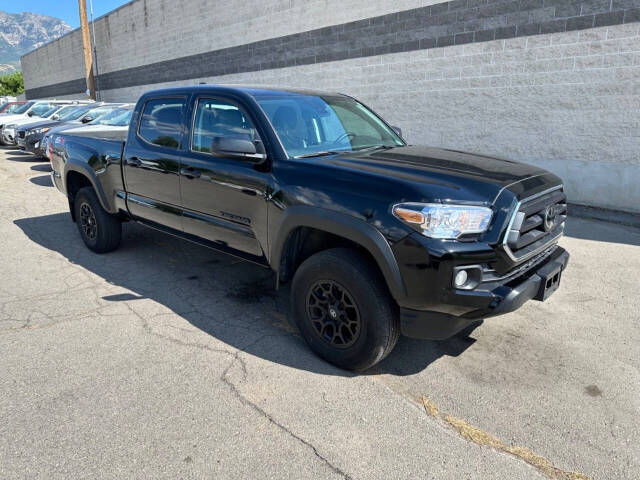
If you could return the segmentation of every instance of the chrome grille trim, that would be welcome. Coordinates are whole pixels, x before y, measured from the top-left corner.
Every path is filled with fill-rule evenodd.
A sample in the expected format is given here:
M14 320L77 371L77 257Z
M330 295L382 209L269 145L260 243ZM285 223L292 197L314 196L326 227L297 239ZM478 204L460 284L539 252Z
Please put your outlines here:
M509 245L509 237L515 235L511 232L515 232L519 235L520 228L524 219L524 215L519 215L521 206L526 203L534 200L557 190L563 190L563 184L546 190L521 200L517 203L504 235L502 244L505 252L513 262L523 262L535 256L553 244L557 242L562 235L564 230L564 221L560 224L550 233L550 237L541 245L529 252L520 256L514 254Z
M502 275L497 274L496 270L488 267L483 268L483 278L482 283L487 283L505 280L518 277L520 275L525 273L537 265L541 263L546 259L559 247L555 244L550 246L545 250L536 256L524 263L516 267L512 270Z

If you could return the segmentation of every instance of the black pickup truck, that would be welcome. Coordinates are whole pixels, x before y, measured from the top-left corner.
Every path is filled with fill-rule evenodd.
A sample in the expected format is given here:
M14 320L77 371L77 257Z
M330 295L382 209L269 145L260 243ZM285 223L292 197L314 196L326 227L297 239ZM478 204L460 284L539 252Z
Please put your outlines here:
M398 129L390 126L366 106L349 96L308 91L203 85L152 91L142 95L135 108L128 132L61 133L53 136L49 149L54 185L67 196L72 217L86 246L99 254L115 249L120 242L122 221L133 220L273 269L277 284L290 281L293 318L311 349L327 360L346 369L363 370L377 363L392 351L400 333L414 338L445 339L487 317L514 311L529 299L544 300L557 288L570 255L558 245L566 218L566 198L560 178L544 170L516 162L458 151L405 144Z

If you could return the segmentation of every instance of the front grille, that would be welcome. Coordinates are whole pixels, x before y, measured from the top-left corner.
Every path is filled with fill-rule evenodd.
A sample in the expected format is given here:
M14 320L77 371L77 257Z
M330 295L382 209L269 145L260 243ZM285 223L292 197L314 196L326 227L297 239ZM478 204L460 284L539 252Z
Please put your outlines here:
M560 237L563 231L567 213L566 196L560 186L526 199L519 203L518 208L511 220L510 225L504 240L505 250L513 260L523 261L537 254L555 240Z
M22 139L26 138L25 137L25 133L27 132L23 131L18 131L17 134L18 132L18 137Z

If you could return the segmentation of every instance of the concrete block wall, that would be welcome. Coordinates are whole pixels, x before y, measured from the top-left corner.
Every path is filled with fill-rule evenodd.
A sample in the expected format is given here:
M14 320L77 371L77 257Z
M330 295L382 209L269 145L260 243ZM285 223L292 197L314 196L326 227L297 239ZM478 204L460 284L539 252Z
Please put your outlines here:
M542 166L563 177L571 202L640 213L640 47L640 0L460 0L453 2L333 2L328 0L320 2L268 2L253 16L238 3L238 15L227 15L214 34L202 29L207 22L202 13L196 23L166 34L167 40L182 32L184 41L172 40L160 48L161 40L135 40L131 31L110 36L120 42L126 39L142 53L137 55L121 46L97 54L105 59L103 99L132 101L149 88L200 83L248 83L336 90L358 97L402 129L408 142L488 153ZM147 8L147 28L161 32L171 2L138 0L101 20L124 25L127 10L141 26ZM27 90L44 91L51 86L74 97L71 74L32 72L25 68ZM191 2L186 17L198 16L192 12L218 2ZM277 29L255 29L256 25L269 24L268 20L279 21ZM227 27L243 34L221 34ZM31 54L23 59L23 65L32 63Z

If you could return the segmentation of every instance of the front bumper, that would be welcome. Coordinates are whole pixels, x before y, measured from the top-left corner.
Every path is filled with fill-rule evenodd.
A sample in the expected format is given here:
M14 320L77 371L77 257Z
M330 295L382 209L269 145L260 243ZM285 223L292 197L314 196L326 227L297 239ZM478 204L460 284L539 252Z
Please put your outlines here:
M50 175L51 175L52 182L55 186L62 194L66 195L66 194L62 180L60 173L59 173L54 170L52 170Z
M17 141L18 147L22 149L27 152L31 153L35 155L44 155L45 153L41 147L42 134L33 134L27 136L23 138L18 137Z
M14 136L15 132L16 131L7 131L5 128L2 133L2 140L5 145L15 145L16 143Z
M438 340L442 340L450 337L478 320L511 312L519 308L530 299L543 300L558 287L561 272L565 269L570 255L562 248L556 246L544 259L529 270L520 273L514 278L507 278L505 282L494 284L492 290L470 291L454 290L448 294L447 299L453 304L454 309L467 304L471 309L460 314L442 313L448 308L438 308L438 311L400 307L402 335L414 338Z

